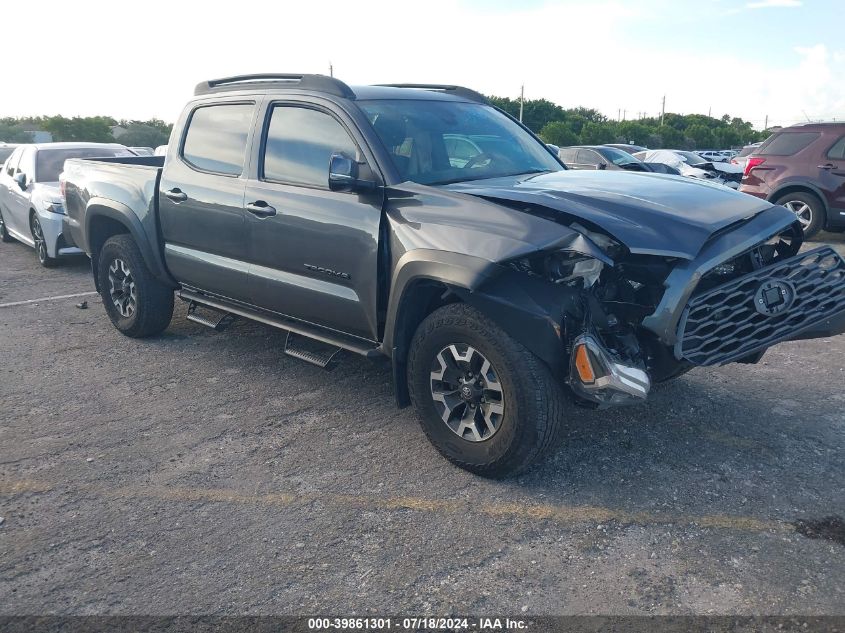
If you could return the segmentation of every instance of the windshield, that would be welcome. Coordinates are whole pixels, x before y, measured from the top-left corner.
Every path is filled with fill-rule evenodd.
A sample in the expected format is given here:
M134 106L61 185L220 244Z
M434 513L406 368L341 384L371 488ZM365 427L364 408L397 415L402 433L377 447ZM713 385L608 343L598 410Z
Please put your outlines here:
M708 161L700 156L692 152L684 151L675 151L687 164L691 165L695 165L707 163Z
M376 100L358 102L389 153L394 165L403 179L426 185L441 184L514 175L557 171L565 169L550 153L547 148L505 115L490 106L474 103L426 100Z
M597 149L598 152L604 157L609 160L615 165L620 166L633 163L639 163L640 161L635 158L630 154L618 149L606 147Z
M65 160L72 158L98 158L122 156L134 156L126 147L86 147L84 148L49 149L42 149L37 152L35 175L35 182L57 182L60 174L63 170Z

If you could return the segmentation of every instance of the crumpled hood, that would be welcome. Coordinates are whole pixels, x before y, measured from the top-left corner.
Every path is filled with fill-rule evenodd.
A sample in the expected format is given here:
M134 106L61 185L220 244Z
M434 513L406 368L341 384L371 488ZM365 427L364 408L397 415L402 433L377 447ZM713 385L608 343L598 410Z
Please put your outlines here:
M530 205L536 205L560 214L563 222L569 224L580 220L596 225L625 245L634 253L651 254L693 259L712 235L730 225L750 218L771 207L771 203L721 186L687 178L657 174L628 173L623 171L604 171L598 172L567 170L530 177L519 176L458 183L445 186L449 190L507 203L511 206L525 205L525 212L531 213Z

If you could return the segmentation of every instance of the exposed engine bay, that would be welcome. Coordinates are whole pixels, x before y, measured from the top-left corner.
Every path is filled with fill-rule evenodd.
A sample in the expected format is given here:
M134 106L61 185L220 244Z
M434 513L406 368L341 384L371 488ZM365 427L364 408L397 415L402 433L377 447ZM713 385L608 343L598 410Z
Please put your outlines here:
M619 242L603 232L574 221L569 226L595 245L604 257L586 253L584 248L536 254L506 262L509 268L529 278L553 284L562 296L561 339L568 361L565 380L582 402L593 406L609 406L636 402L646 398L652 385L678 376L697 365L731 362L756 363L761 359L767 346L757 345L752 336L746 354L740 344L731 358L713 358L685 353L684 346L665 340L644 325L645 320L656 313L666 292L666 281L680 260L672 257L632 254ZM787 228L709 269L698 279L690 298L690 305L699 297L765 270L775 270L798 255L804 238L800 226L794 223ZM710 316L713 323L723 322L726 326L720 336L733 335L732 314L744 302L766 302L770 299L753 296L754 292L738 294L732 305ZM845 271L841 258L828 257L825 274L833 275L839 285L838 298L830 307L834 310L845 308L845 292L841 284ZM775 285L771 303L795 298L782 296Z

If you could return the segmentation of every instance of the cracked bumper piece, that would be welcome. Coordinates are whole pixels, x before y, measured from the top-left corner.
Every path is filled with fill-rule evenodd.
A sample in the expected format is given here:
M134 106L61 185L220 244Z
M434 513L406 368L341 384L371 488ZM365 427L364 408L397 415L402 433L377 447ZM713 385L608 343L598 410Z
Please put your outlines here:
M617 359L591 334L583 334L575 340L571 357L570 377L569 383L576 395L601 407L613 406L636 403L646 399L650 389L650 378L644 370L624 364Z

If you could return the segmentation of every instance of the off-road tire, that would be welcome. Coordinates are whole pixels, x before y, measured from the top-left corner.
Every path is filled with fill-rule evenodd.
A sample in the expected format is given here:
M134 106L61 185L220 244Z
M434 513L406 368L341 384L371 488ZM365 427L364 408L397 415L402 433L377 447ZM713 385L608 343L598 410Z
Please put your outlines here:
M496 478L517 474L527 469L556 444L569 400L545 364L491 321L473 308L464 304L452 304L437 309L420 324L411 341L408 362L408 384L411 400L415 407L423 430L436 449L453 464L481 476ZM462 344L471 346L490 361L502 386L504 409L497 431L484 441L469 441L456 434L443 420L433 398L431 384L432 366L439 352L451 344Z
M174 294L172 289L158 281L149 270L136 243L130 236L122 234L111 237L107 240L100 251L98 261L98 282L101 296L107 313L114 326L124 335L134 338L141 338L156 335L165 330L171 321L174 307ZM122 260L131 272L137 293L134 312L129 316L123 316L111 297L109 270L115 260Z
M778 198L774 203L780 205L786 205L790 203L796 204L805 204L810 209L811 215L811 220L809 225L805 226L803 230L805 239L809 239L813 237L824 228L826 221L825 207L821 200L814 194L805 192L795 192L786 194ZM795 210L790 207L786 207L793 211Z

